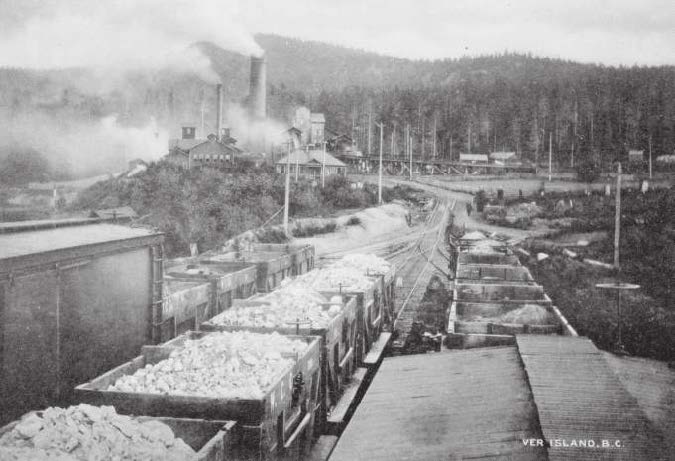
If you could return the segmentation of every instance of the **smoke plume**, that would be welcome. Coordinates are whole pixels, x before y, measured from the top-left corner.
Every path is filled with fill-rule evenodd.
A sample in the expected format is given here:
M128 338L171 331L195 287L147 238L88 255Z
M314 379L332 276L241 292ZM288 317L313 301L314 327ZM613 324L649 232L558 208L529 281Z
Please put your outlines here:
M167 152L169 134L159 123L168 123L166 111L157 100L158 88L152 86L166 74L181 74L210 84L219 80L208 59L194 44L198 42L210 42L221 48L246 55L261 55L262 51L237 18L238 0L119 0L100 2L85 0L0 0L0 67L36 69L49 78L46 85L33 78L28 84L11 75L11 68L0 75L0 145L11 145L36 149L46 156L52 164L65 165L77 176L125 169L127 161L136 158L155 160ZM72 103L59 103L60 93L71 90ZM113 102L121 99L138 103L124 108ZM118 111L124 113L123 124L114 113ZM147 98L145 106L138 106L139 99ZM53 72L54 69L67 69L62 72Z
M152 119L141 127L130 127L120 124L117 117L113 115L92 121L58 119L48 114L34 113L10 119L1 116L0 146L28 146L38 151L46 157L57 170L66 171L78 177L106 172L116 172L125 171L129 161L139 158L149 161L158 159L166 153L168 142L168 132L160 127Z
M225 118L225 122L230 128L234 137L240 141L242 145L255 152L261 152L270 153L269 149L273 145L280 145L283 141L283 131L288 128L281 123L271 119L254 119L246 108L236 104L232 104L227 107Z
M48 2L41 8L32 7L24 16L0 29L0 66L45 69L80 67L102 69L115 73L127 70L162 69L190 70L211 81L215 81L216 76L211 69L209 60L191 45L200 41L209 41L222 48L248 55L260 55L262 51L253 38L232 15L237 2L217 0L204 0L197 2L182 0L121 0L110 2L94 2L79 0ZM13 1L7 8L19 7Z

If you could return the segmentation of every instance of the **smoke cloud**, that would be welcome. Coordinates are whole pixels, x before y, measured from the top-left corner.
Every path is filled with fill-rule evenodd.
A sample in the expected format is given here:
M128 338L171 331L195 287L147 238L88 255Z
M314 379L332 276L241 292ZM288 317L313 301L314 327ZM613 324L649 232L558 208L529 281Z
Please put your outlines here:
M209 60L191 45L200 41L209 41L222 48L248 55L261 55L262 50L233 14L237 9L234 1L206 0L195 2L184 0L119 0L111 2L70 1L48 2L41 9L32 4L22 15L15 12L13 22L0 30L0 66L45 69L80 67L104 69L114 73L127 70L160 69L166 68L194 72L208 81L214 81L217 77L211 69ZM5 8L19 7L14 2Z
M270 119L255 119L251 117L247 109L237 104L232 104L227 107L225 118L225 122L230 128L233 136L252 151L270 153L269 149L271 145L279 145L284 141L283 133L288 127L277 121Z
M157 160L168 151L169 132L157 122L170 124L165 110L156 100L139 108L139 98L153 98L153 83L161 79L163 74L195 75L202 82L214 83L220 79L211 67L211 62L194 44L198 42L210 42L224 49L246 55L261 55L262 51L238 18L239 5L237 0L115 0L104 2L85 0L0 0L0 67L46 70L61 69L84 69L84 72L47 72L49 84L22 83L10 76L0 83L0 104L8 114L0 113L0 146L18 146L36 149L50 161L77 176L124 170L130 159ZM44 106L59 106L58 99L64 89L71 90L75 98L87 99L80 107L77 101L67 108L51 109ZM102 108L97 118L90 113L98 97ZM123 109L110 102L121 99L133 102ZM16 99L21 109L8 109ZM116 111L124 114L123 118L110 114Z
M69 120L59 119L47 114L35 113L9 119L5 117L0 118L0 146L29 146L44 155L57 170L69 172L78 177L105 172L115 172L126 171L129 161L138 158L148 161L157 160L166 153L169 136L168 132L160 127L153 118L141 127L128 127L119 123L117 116L111 115L96 121Z

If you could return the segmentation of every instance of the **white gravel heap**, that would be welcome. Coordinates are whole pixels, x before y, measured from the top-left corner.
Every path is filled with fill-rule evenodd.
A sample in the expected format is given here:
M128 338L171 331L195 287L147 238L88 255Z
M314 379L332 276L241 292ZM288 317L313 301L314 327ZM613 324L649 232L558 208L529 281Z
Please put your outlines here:
M303 352L308 346L306 342L289 338L276 333L266 334L237 331L235 332L214 332L196 340L187 340L184 345L171 353L170 357L155 364L149 364L132 375L123 376L110 386L107 390L125 392L209 397L216 398L238 398L259 399L264 397L265 392L275 381L278 376L293 365L294 359L281 355Z
M281 286L272 292L248 301L245 306L234 306L211 319L210 323L217 325L276 328L291 327L299 321L301 327L325 328L335 316L342 312L342 299L338 297L330 300L332 304L328 309L322 305L329 302L325 297L302 281L289 280L283 282Z
M390 263L384 259L372 254L350 254L345 256L340 260L332 264L331 267L348 268L359 272L363 274L387 274L391 269L391 263Z
M170 427L159 421L140 422L128 416L118 415L113 407L109 406L98 407L84 404L67 408L49 407L40 414L32 413L19 422L12 430L0 437L0 461L35 461L39 460L80 461L124 460L143 461L180 461L193 459L195 452L182 440L175 437Z
M317 291L338 291L357 292L364 291L373 285L374 277L369 277L358 271L352 268L344 267L329 266L324 268L311 271L299 277L297 277Z
M358 292L368 290L373 284L375 279L374 276L386 273L391 270L391 264L383 259L371 254L350 254L335 262L323 268L309 272L297 278L319 292L344 290L350 292Z

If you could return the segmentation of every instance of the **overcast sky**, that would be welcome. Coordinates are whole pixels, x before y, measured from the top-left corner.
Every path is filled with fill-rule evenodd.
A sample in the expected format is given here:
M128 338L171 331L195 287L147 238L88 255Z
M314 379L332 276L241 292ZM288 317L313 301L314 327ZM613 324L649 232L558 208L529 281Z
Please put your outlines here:
M536 55L607 64L642 65L675 64L675 4L671 0L311 0L33 0L0 0L0 65L38 66L73 65L111 60L115 64L150 60L172 45L175 49L197 39L209 40L242 52L251 52L254 47L247 32L266 32L354 47L400 57L429 59L510 51L531 52Z
M508 51L531 52L537 55L608 64L675 64L675 3L671 0L370 0L245 0L240 2L238 11L249 29L258 32L269 32L361 48L395 56L413 58L440 58Z

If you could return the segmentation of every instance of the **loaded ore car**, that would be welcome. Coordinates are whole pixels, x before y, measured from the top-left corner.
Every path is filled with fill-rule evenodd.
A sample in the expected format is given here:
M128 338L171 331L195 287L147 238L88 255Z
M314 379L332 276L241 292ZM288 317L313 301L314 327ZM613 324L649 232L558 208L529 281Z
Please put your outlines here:
M356 337L356 297L343 296L326 298L324 302L315 298L320 293L304 292L289 285L276 291L271 295L261 295L245 300L237 300L229 311L222 313L201 325L200 329L204 331L239 331L243 330L261 333L275 332L287 335L306 335L321 337L321 366L319 400L315 417L317 435L323 432L328 413L336 406L343 393L345 384L349 381L355 370L354 361L354 348ZM292 323L297 317L297 323ZM286 298L285 302L279 298Z
M245 344L250 341L264 341L263 337L275 337L270 335L237 332L244 340L224 351L221 335L231 335L230 333L210 332L188 332L161 345L143 347L141 355L76 388L78 400L95 405L112 405L121 414L237 421L236 459L264 460L296 457L309 443L314 430L314 419L318 402L320 363L320 338L312 336L284 336L290 341L298 341L305 345L303 350L290 354L277 351L264 351L258 347L256 352L262 354L279 354L289 361L280 371L266 376L265 385L260 388L260 394L252 394L246 386L238 387L234 396L231 391L224 397L216 387L225 386L219 377L218 385L199 382L200 389L196 389L194 381L190 384L191 392L161 388L151 392L144 388L140 390L129 388L129 381L117 388L126 379L146 381L147 365L157 365L166 373L156 383L176 380L183 372L167 362L182 351L190 356L191 374L197 371L211 373L215 371L202 367L212 347L217 349L218 361L232 366L238 355L253 360ZM240 369L260 374L261 368L249 362L252 366ZM205 346L196 353L195 342L206 341ZM141 377L135 378L140 371Z
M28 411L68 402L74 385L87 380L137 355L143 345L151 342L153 333L152 326L161 307L162 289L162 235L151 231L107 224L71 225L59 228L59 221L48 221L43 224L33 223L25 232L21 226L12 226L12 232L0 233L0 376L0 421L6 423Z
M227 459L231 459L232 455L236 422L232 421L224 421L183 418L139 416L132 419L139 423L154 423L150 430L157 430L157 423L161 423L171 430L173 436L187 444L195 453L184 461L223 461ZM110 441L95 437L90 428L101 423L87 420L75 422L71 426L74 430L80 423L83 427L90 426L81 433L80 437L86 441L88 437L92 438L85 446L81 445L77 448L88 451L92 454L100 456L110 448L104 445ZM16 420L0 428L0 459L2 459L3 445L3 437L10 436L12 432L17 431L21 434L20 425L29 420L34 420L43 416L43 411L33 411L23 416L20 420ZM21 446L31 448L21 452L23 456L31 456L35 459L43 459L44 453L40 451L33 441L21 436ZM60 440L52 440L52 444L49 448L60 455L67 456L71 454L66 447L60 446ZM134 426L118 425L117 429L126 436L140 436L132 431L138 428ZM41 436L46 426L42 426L31 439L36 440ZM160 437L167 437L166 431L162 431ZM63 420L62 424L66 425L71 421ZM55 429L47 427L48 432ZM102 407L93 407L100 411ZM171 448L175 449L176 445L172 444ZM10 455L10 459L15 459Z

